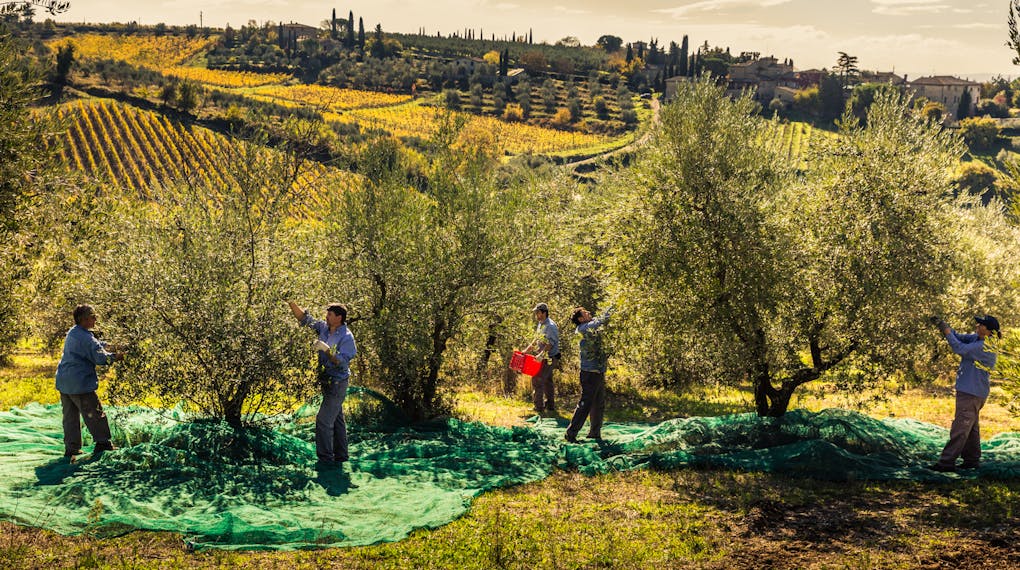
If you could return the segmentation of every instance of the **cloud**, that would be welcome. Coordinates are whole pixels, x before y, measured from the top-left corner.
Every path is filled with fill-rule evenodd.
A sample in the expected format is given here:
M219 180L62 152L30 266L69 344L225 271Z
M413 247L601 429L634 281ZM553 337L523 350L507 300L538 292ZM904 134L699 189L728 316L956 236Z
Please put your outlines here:
M1000 30L1004 29L1004 24L998 23L976 23L958 24L951 26L952 28L959 29L989 29Z
M936 14L944 12L953 8L948 4L942 3L941 0L871 0L874 7L873 12L880 15L895 16L905 16L921 14Z
M589 14L592 12L590 10L571 8L562 5L558 5L553 7L553 11L560 14L575 15L585 14Z
M672 8L653 10L653 12L667 14L677 19L682 19L694 13L721 12L729 8L743 7L754 8L762 8L775 6L791 2L793 0L702 0L693 3L679 6Z

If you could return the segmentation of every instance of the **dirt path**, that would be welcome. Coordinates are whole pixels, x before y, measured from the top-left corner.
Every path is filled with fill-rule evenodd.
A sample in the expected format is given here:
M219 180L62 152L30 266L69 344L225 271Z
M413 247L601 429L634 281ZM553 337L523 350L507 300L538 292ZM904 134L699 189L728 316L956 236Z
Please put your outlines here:
M653 115L651 123L645 133L639 138L633 142L621 148L575 162L565 164L564 167L570 168L581 180L588 179L585 175L598 169L602 163L615 157L624 156L631 154L638 148L646 143L650 138L654 128L659 123L661 105L659 99L653 98L649 100Z

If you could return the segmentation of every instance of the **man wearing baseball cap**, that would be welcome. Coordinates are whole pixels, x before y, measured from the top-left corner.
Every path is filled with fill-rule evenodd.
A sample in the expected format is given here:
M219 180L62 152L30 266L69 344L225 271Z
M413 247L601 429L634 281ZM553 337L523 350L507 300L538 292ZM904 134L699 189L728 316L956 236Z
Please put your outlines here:
M555 413L555 392L553 380L553 371L559 364L560 355L558 326L549 316L549 309L547 303L538 303L533 310L533 318L537 324L536 331L536 338L523 352L542 356L542 364L539 372L532 377L533 397L533 403L535 411L540 414L544 412Z
M989 371L996 365L996 354L985 349L984 341L993 331L1001 338L1000 326L995 316L975 316L976 325L974 334L958 334L943 321L939 320L936 324L955 354L962 356L955 385L956 392L955 415L951 426L949 439L939 459L931 468L941 472L952 472L957 469L956 460L962 456L963 462L959 467L963 469L975 469L979 467L981 454L980 443L979 414L989 394L990 388Z

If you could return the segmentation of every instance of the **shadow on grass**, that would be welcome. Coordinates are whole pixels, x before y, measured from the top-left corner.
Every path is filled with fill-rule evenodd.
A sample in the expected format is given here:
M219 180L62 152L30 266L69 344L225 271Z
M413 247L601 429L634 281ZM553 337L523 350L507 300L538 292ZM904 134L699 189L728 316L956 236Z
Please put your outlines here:
M610 390L607 397L606 419L616 422L641 422L658 423L669 419L700 416L719 416L742 413L751 411L744 402L732 401L714 401L701 393L683 393L679 394L665 391L646 393L639 393L635 391L618 392Z

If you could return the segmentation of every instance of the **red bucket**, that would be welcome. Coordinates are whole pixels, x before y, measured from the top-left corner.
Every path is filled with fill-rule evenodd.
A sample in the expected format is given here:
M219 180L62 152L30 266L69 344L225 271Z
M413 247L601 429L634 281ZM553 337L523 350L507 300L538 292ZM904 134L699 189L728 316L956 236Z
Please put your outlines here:
M530 376L536 375L540 370L542 365L542 361L535 359L532 355L523 353L515 350L511 359L509 367L515 371Z

